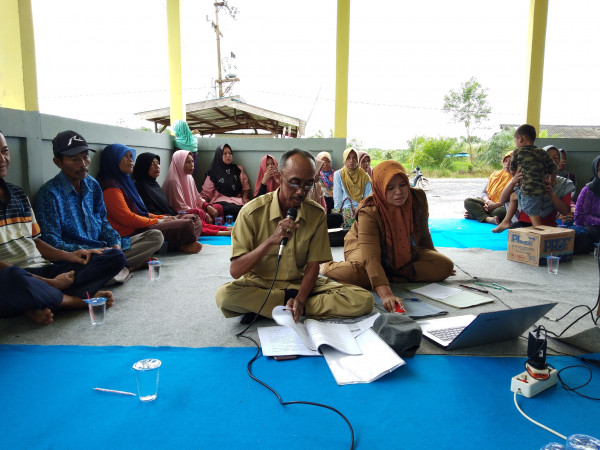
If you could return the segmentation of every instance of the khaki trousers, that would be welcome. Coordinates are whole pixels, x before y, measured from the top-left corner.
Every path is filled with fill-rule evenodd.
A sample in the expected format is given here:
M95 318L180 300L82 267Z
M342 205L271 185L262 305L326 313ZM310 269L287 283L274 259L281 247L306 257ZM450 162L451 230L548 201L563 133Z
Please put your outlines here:
M261 308L267 295L272 280L264 280L256 276L250 275L220 286L215 295L216 302L225 317L233 317L249 312L253 312L271 318L273 307L283 305L285 294L284 289L299 289L300 281L287 282L283 281L276 281L265 305ZM304 314L314 318L347 318L358 317L370 313L373 308L374 299L371 293L357 286L341 284L323 277L319 277L313 290L306 301Z
M417 252L417 260L412 263L415 278L410 280L399 277L393 277L389 282L429 282L442 281L452 274L454 267L453 262L446 256L434 250L423 248L419 248ZM322 272L324 275L342 283L354 284L365 289L372 289L371 283L363 262L359 260L353 260L353 256L362 254L359 249L345 255L346 261L340 262L330 262L325 264Z

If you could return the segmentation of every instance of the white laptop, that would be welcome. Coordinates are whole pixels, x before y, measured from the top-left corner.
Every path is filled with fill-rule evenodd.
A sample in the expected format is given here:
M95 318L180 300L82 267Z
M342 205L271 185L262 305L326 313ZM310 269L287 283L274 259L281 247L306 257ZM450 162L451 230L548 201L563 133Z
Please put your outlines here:
M453 317L430 319L418 321L425 337L440 346L447 350L502 341L518 337L536 322L540 318L554 307L556 302L539 305L484 313L477 315L462 315Z

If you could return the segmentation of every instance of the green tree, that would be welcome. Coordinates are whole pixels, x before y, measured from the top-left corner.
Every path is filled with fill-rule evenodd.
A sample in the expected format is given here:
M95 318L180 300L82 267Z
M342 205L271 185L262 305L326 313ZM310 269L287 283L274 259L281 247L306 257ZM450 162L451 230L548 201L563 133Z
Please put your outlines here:
M538 137L541 138L558 138L562 136L562 133L558 133L551 135L549 135L549 133L547 129L543 129L542 131L541 129Z
M515 148L514 140L513 138L515 129L514 128L510 130L503 130L495 134L487 141L480 146L477 158L477 164L488 165L493 167L500 168L503 155L507 152Z
M415 161L417 158L417 153L427 138L424 136L416 136L407 142L408 148L408 152L411 156L411 160L406 160L406 163L410 163L411 167L415 167Z
M472 164L474 159L472 143L472 130L483 121L486 120L491 112L491 108L487 101L487 89L483 89L473 76L470 80L461 84L461 89L458 91L450 90L449 94L444 97L444 101L443 110L452 114L452 120L456 123L462 123L466 131L466 138Z
M452 155L456 153L455 147L457 142L456 138L423 138L418 144L418 146L415 152L415 160L412 166L421 165L429 167L444 168L449 168L452 164Z

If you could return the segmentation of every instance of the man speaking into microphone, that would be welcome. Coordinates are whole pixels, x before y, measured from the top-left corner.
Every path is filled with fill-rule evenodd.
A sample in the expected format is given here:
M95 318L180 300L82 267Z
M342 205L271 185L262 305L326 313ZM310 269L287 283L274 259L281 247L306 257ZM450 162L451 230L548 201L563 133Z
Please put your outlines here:
M324 277L319 277L319 264L332 259L329 243L325 212L319 204L305 198L314 185L315 159L311 154L303 150L295 149L282 154L275 177L280 187L273 192L263 195L244 205L237 218L232 234L232 247L230 273L235 280L220 287L215 294L217 304L226 318L242 315L242 323L250 323L264 302L275 274L280 249L283 244L277 276L267 302L260 312L261 316L270 317L274 306L285 305L291 309L296 322L304 314L313 318L356 317L369 313L373 307L373 298L371 293L357 286L341 284Z

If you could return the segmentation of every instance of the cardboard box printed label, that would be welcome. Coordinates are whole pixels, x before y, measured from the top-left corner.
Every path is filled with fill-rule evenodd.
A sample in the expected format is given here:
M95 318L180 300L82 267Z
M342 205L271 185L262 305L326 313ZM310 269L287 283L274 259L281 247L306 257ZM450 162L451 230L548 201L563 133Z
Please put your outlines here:
M551 255L560 257L561 263L571 261L573 256L573 249L575 232L571 229L543 226L514 229L509 230L507 252L507 259L514 261L536 266L546 266L546 257Z

